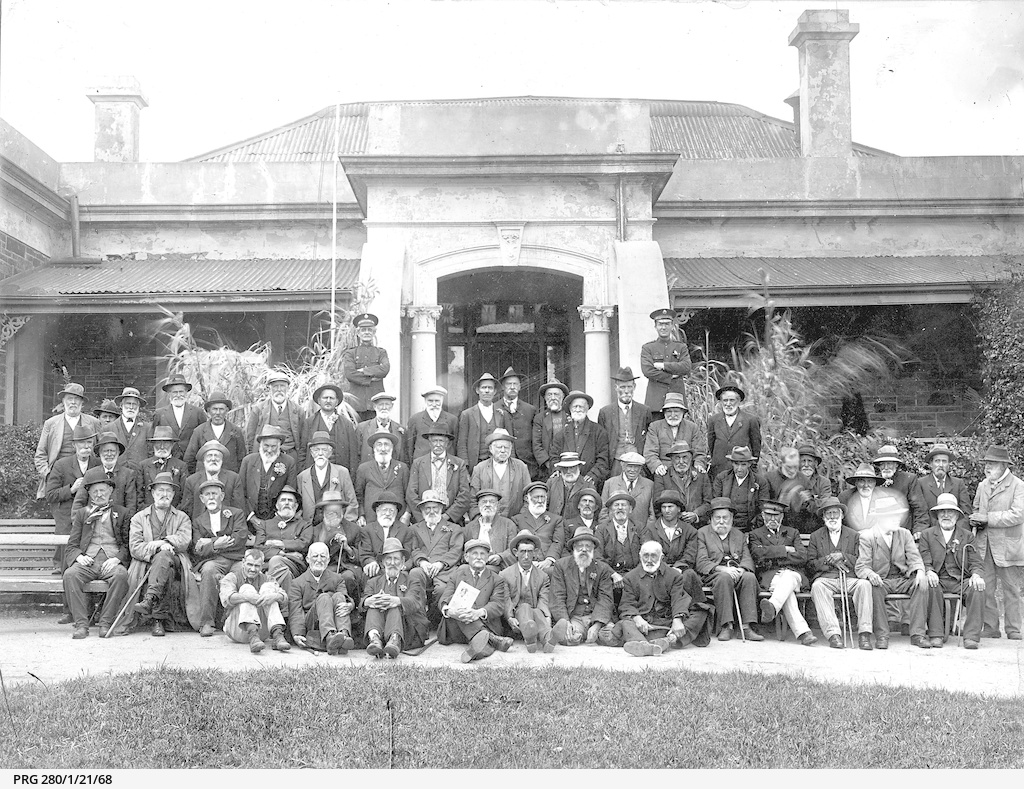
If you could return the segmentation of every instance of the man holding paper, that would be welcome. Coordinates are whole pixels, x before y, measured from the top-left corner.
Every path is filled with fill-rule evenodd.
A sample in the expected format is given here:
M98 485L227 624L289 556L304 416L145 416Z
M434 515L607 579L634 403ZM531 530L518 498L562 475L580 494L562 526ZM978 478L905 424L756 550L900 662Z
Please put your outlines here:
M507 584L497 571L486 564L490 551L489 543L479 540L469 540L464 547L465 564L458 567L450 576L438 604L442 617L437 636L439 644L467 643L468 647L460 658L465 663L489 656L497 649L504 652L512 645L512 639L498 635L503 631L502 616L506 610L508 595Z

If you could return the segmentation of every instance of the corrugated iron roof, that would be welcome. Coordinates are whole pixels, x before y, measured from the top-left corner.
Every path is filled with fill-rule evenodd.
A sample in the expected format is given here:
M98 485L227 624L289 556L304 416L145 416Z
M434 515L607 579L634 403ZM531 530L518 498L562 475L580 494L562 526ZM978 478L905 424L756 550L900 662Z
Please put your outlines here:
M0 298L4 301L29 297L43 298L109 294L131 295L170 294L239 295L285 293L319 293L331 291L330 260L290 259L211 260L201 256L165 255L139 260L114 259L94 264L65 263L37 268L0 281ZM337 285L339 289L350 289L357 281L359 260L338 260Z
M768 258L762 257L725 258L666 258L664 262L669 289L678 304L713 306L738 306L764 290L760 268L769 274L768 288L770 296L780 304L839 304L949 302L970 300L974 286L1004 280L1010 268L1024 261L1024 256L891 256L865 257Z
M794 124L736 104L702 101L686 101L576 98L570 97L499 97L475 99L360 103L341 105L341 153L347 155L365 153L368 140L367 116L370 106L427 104L461 106L489 104L520 106L531 104L569 103L573 104L600 101L636 101L649 103L651 111L651 145L654 152L677 153L688 159L786 158L800 156ZM187 161L234 162L259 161L321 161L330 159L334 150L335 106L330 106L308 117L237 143L194 157ZM856 155L892 155L880 150L854 143Z

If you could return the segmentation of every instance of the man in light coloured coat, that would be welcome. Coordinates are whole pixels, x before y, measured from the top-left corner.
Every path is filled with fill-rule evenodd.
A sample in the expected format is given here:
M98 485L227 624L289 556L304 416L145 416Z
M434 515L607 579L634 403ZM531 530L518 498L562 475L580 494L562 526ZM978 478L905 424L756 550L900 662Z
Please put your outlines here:
M528 652L535 653L540 643L547 645L547 635L551 628L551 616L548 602L549 580L546 573L534 564L540 544L536 536L524 528L511 542L511 549L516 558L516 563L502 570L500 575L506 582L509 592L505 618L514 636L523 636Z
M47 475L58 459L75 455L75 450L72 436L76 427L82 426L95 433L99 432L101 422L95 417L81 412L86 398L84 388L78 383L70 383L57 393L63 404L63 412L50 417L44 423L34 457L34 463L39 479L36 498L40 499L44 498Z
M1005 631L1010 640L1022 640L1021 586L1024 575L1024 482L1009 471L1012 464L1006 446L991 445L982 460L985 465L985 479L979 484L974 501L974 512L969 518L971 525L977 527L979 536L978 544L981 551L983 576L987 592L985 601L983 637L997 638L1000 634L995 592L997 579L1002 589L1005 609Z

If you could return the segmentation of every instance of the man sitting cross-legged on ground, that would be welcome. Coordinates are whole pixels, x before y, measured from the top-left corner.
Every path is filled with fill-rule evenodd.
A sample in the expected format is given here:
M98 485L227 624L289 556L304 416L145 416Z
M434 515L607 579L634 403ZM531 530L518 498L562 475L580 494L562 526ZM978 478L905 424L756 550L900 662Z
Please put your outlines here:
M99 620L100 637L105 637L128 591L127 567L130 559L129 548L129 525L126 508L109 503L115 485L101 468L95 467L84 473L82 486L86 491L89 503L78 511L73 518L65 556L68 565L63 574L64 593L74 621L73 639L81 639L89 636L89 599L84 587L88 582L99 579L107 581L108 588Z
M190 557L193 572L199 573L199 615L200 637L214 636L220 581L243 556L248 533L245 515L242 510L223 506L225 484L219 480L205 480L200 483L199 495L205 510L196 514L192 524L192 541L190 547Z
M767 500L763 502L761 515L764 525L751 531L749 537L749 549L757 569L761 586L771 592L771 597L760 601L761 623L771 622L781 612L800 643L810 647L817 641L800 611L795 594L808 583L803 569L806 559L806 552L799 533L795 528L782 524L788 506L778 501Z
M505 616L514 637L522 635L529 653L536 652L540 641L547 648L546 637L551 628L550 610L548 602L549 580L544 570L534 566L539 547L539 539L529 531L524 529L511 541L510 547L517 563L502 570L500 575L506 582L509 593Z
M702 600L698 603L686 592L683 574L662 562L663 552L660 543L648 540L640 548L640 565L627 573L624 579L622 599L619 609L620 622L618 626L625 651L634 656L659 655L670 647L681 648L691 643L704 648L710 643L710 626L709 615L713 614L713 607Z
M981 638L986 590L980 554L974 544L975 538L971 531L957 523L964 514L958 505L957 496L951 493L942 493L937 498L937 504L931 509L938 519L938 525L930 526L920 533L919 548L929 584L928 617L928 632L931 648L943 647L945 629L943 620L944 606L943 593L962 595L965 608L966 620L963 626L964 646L968 649L977 649Z
M315 542L310 545L306 557L308 569L292 581L289 593L289 624L294 642L301 647L315 647L317 639L312 636L313 630L319 634L319 640L329 655L345 654L355 646L352 638L351 615L354 604L348 594L343 577L329 568L329 549L325 543Z
M711 586L719 631L718 640L727 641L733 638L735 617L739 614L743 637L750 641L763 641L763 637L750 627L757 620L756 607L758 588L754 565L744 534L733 528L734 505L729 498L719 497L710 501L711 523L698 531L696 569L707 585ZM735 611L737 599L740 611Z
M460 659L465 663L489 656L497 649L504 652L512 645L512 639L499 635L504 631L501 619L507 608L508 591L506 583L496 570L486 564L491 547L481 540L471 540L464 545L466 564L460 566L450 575L446 588L439 601L439 606L442 617L438 630L438 643L445 645L452 643L467 643L468 647ZM470 590L465 600L461 592L457 598L456 593L463 582L477 592Z
M381 553L378 558L383 571L368 580L361 606L365 611L365 631L367 639L367 653L375 658L397 658L404 648L420 648L425 642L428 630L428 622L425 609L426 597L422 573L414 576L405 568L409 553L398 538L390 537L384 540Z
M807 569L813 577L811 592L821 629L832 648L841 649L845 647L836 613L834 594L843 592L840 575L842 569L846 580L845 594L852 596L852 605L857 617L860 649L871 650L872 596L870 583L856 576L854 569L858 555L858 533L842 523L846 507L836 496L823 499L819 513L826 524L810 535L807 551Z
M545 652L553 651L553 644L576 646L584 642L591 644L601 641L604 646L614 644L614 605L612 571L605 563L594 558L598 541L593 531L581 525L567 543L572 554L556 561L549 572L550 583L549 604L554 625L545 642Z
M285 638L285 619L280 607L287 606L288 598L287 592L274 580L263 572L264 554L258 549L248 549L245 554L241 564L223 577L220 586L220 598L226 613L224 632L233 641L240 643L248 642L252 653L262 652L267 637L272 637L274 650L287 651L291 648Z
M873 625L876 649L887 649L890 634L885 605L885 596L891 593L910 594L908 609L910 620L911 643L921 648L931 648L925 633L925 617L928 583L921 555L910 531L899 525L907 510L906 505L894 498L882 498L875 502L875 525L859 534L859 552L856 568L857 575L871 582L873 599L872 604Z

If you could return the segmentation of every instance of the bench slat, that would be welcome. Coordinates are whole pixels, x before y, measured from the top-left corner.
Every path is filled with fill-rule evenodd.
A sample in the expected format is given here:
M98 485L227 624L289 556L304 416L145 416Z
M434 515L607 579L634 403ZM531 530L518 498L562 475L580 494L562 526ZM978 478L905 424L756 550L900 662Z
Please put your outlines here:
M66 545L68 539L68 535L62 535L39 533L10 533L6 534L0 534L0 549L7 546L55 546Z

